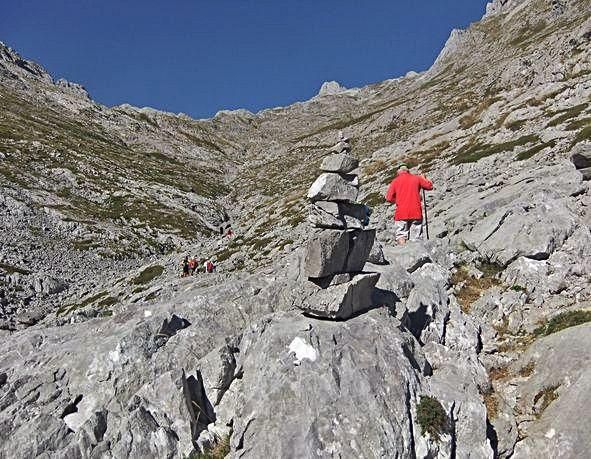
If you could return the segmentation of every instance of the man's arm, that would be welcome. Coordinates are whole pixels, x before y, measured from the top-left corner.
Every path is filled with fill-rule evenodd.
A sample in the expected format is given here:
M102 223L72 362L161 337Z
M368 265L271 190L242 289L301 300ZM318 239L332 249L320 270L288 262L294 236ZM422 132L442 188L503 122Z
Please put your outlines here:
M392 181L389 186L387 192L385 196L385 200L394 204L395 200L396 193L394 181Z
M419 176L419 183L421 188L427 190L431 190L433 189L433 185L431 181L422 176Z

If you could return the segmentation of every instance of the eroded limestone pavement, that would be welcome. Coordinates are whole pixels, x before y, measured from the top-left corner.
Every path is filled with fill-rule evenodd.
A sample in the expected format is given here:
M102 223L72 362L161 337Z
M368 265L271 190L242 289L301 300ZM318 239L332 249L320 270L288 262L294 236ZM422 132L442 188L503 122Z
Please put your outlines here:
M431 70L353 90L330 83L310 101L259 113L221 112L209 121L128 106L105 107L93 101L80 85L54 80L39 66L0 44L0 95L4 110L0 122L0 326L0 458L179 458L221 444L231 457L440 457L586 457L591 448L590 383L591 232L590 143L591 6L588 1L504 0L490 3L485 18L465 31L454 31ZM394 246L390 207L381 199L397 162L416 164L436 185L426 196L431 240ZM183 255L217 256L218 273L178 279L179 260ZM427 432L416 408L425 395L441 403L445 421L439 436ZM231 227L235 238L210 234Z

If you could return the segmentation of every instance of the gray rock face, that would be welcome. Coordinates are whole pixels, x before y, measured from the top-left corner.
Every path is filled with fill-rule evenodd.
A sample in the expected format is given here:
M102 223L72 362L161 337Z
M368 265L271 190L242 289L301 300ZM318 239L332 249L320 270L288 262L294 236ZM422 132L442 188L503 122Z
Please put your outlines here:
M339 455L343 457L408 457L414 454L414 442L418 431L413 422L412 408L421 384L421 371L426 364L409 335L400 332L394 319L379 311L375 310L345 322L317 321L299 316L287 315L253 325L242 338L239 363L244 369L242 396L239 400L232 444L237 456L252 457L309 457ZM373 342L372 347L359 346L367 338Z
M325 172L334 172L344 174L346 174L352 171L358 167L359 161L355 158L348 154L344 153L340 153L338 154L333 154L325 157L321 164L320 169Z
M591 428L591 417L580 409L591 404L591 370L589 366L589 346L591 342L591 325L587 324L567 329L539 340L530 347L513 366L516 372L533 363L533 371L526 379L518 382L517 396L524 411L523 420L520 424L520 429L527 436L515 445L514 457L520 458L539 457L584 457L591 447L591 440L588 433ZM540 417L538 422L532 422L536 417Z
M535 207L531 212L528 206L516 206L509 209L503 208L478 222L475 227L462 239L467 246L476 250L485 258L504 267L519 256L523 256L536 260L547 259L573 232L575 228L575 219L564 203L558 200L548 200L543 205Z
M352 202L356 201L358 194L358 188L344 178L340 175L335 173L322 173L316 180L309 189L307 196L311 201L327 201L325 200L336 201Z

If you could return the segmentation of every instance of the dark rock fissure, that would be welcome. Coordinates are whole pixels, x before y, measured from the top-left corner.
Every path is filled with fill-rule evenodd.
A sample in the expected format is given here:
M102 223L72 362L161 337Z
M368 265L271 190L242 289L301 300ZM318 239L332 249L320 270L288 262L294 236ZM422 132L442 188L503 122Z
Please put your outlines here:
M68 415L74 413L78 411L77 406L80 402L82 400L83 396L84 395L80 394L75 397L75 398L72 403L69 404L65 407L60 416L61 419L65 418Z

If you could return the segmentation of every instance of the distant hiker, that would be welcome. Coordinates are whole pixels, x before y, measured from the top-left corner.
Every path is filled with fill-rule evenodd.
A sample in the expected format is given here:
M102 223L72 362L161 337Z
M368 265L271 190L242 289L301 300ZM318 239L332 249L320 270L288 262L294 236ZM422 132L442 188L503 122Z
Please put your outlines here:
M232 238L234 233L233 232L233 231L230 227L227 231L226 235L228 238Z
M205 261L204 265L205 273L213 273L215 269L215 267L212 261L208 259L208 260Z
M431 181L422 176L415 175L410 173L406 165L401 165L398 169L397 176L389 185L385 198L388 202L395 203L396 207L394 218L396 233L395 237L398 244L403 245L409 240L414 241L419 240L422 234L422 225L423 219L420 193L421 189L432 190L433 186Z
M182 263L182 276L180 277L185 277L189 276L189 260L187 256L186 255Z
M192 275L193 275L197 266L197 260L195 257L191 257L188 262L189 266L189 274Z

